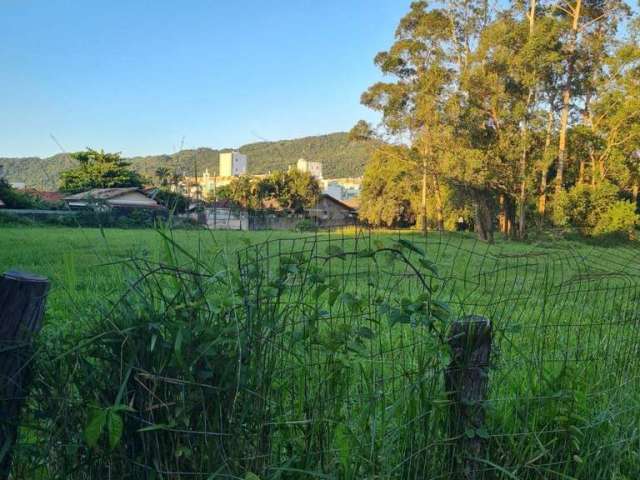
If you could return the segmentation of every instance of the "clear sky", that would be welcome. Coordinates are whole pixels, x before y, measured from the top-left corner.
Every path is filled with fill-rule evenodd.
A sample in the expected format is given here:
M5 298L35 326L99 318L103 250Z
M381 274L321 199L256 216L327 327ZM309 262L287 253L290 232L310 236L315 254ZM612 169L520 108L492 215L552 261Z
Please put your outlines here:
M54 135L67 152L90 147L131 155L175 152L184 138L184 147L234 147L264 139L273 140L347 130L360 118L375 119L374 115L358 103L361 92L381 78L373 63L374 54L390 46L398 19L408 11L410 0L42 0L0 0L0 156L51 155L60 151L50 135Z

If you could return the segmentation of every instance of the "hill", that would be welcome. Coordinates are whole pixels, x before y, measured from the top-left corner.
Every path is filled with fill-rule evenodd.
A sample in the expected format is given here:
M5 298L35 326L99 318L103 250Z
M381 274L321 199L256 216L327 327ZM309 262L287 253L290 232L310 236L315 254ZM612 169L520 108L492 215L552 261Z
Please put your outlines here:
M331 134L270 142L261 142L244 145L239 150L248 156L249 173L256 174L285 169L300 158L323 163L323 172L325 177L349 177L362 175L372 144L350 142L347 133L338 132ZM23 182L32 187L47 190L56 189L60 172L76 166L76 162L65 154L58 154L51 157L0 158L0 165L4 165L7 177L10 181ZM197 167L199 174L206 169L211 173L217 172L219 153L230 149L199 148L184 150L171 154L132 157L128 159L136 170L149 177L153 177L154 172L160 165L179 171L186 175L193 175Z

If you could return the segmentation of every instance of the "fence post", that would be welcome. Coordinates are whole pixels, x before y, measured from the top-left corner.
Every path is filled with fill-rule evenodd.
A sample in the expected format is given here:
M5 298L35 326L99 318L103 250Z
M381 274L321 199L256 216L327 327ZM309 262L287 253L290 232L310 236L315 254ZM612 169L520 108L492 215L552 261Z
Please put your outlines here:
M20 409L26 397L31 378L29 362L33 353L32 337L40 330L49 283L47 279L26 273L11 271L0 277L0 479L4 480L9 477L12 458L12 449L17 439Z
M485 418L485 403L487 395L489 362L491 350L492 336L491 322L482 316L469 315L455 321L450 328L448 340L451 352L451 361L445 372L445 385L450 402L450 416L449 420L450 434L455 443L455 453L453 459L458 478L466 480L476 480L482 478L483 463L476 460L483 457L486 442L487 432L484 426Z

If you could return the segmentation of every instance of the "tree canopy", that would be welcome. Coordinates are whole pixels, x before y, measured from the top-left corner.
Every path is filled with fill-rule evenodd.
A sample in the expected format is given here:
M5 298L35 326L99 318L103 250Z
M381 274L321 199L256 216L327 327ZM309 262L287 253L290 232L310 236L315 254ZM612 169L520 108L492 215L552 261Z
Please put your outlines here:
M246 208L255 209L277 207L299 213L316 203L320 194L320 184L308 173L292 169L286 172L275 172L264 177L258 178L246 176L237 177L225 188L217 193L232 200Z
M60 176L60 191L74 193L96 188L135 187L142 187L143 179L141 175L132 169L130 163L121 158L120 153L107 153L102 150L99 151L88 149L85 151L73 153L71 157L78 162L79 166L63 172Z
M624 229L633 229L639 187L640 137L640 55L638 18L623 1L567 0L553 3L536 0L494 6L482 1L446 0L442 3L413 2L408 13L400 20L391 48L376 55L374 61L387 80L373 85L362 94L362 103L382 115L377 133L391 138L404 153L402 161L384 149L372 158L363 183L363 210L370 220L389 225L388 214L370 215L376 205L407 205L410 211L401 216L441 228L460 205L473 212L476 231L483 240L492 241L495 218L503 234L524 237L532 218L537 217L537 224L569 218L569 225L579 227L577 219L552 212L570 205L564 191L610 185L615 194L616 215L599 208L588 214L592 233L599 220L592 215L610 219L630 212ZM381 190L381 168L399 182ZM416 201L416 182L403 182L406 175L420 178L420 201ZM362 121L352 131L353 138L368 130ZM629 208L616 204L631 201ZM389 159L387 164L381 163L381 155Z

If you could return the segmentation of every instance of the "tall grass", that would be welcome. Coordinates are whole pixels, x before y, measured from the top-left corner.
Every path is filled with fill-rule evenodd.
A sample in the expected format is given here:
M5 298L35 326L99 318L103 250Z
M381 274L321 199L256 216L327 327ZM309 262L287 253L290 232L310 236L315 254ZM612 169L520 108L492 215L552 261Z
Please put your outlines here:
M462 237L372 236L337 236L319 234L297 239L277 239L246 248L236 255L183 245L169 230L158 230L159 254L136 249L109 265L111 293L87 304L75 293L82 283L74 256L62 256L64 283L75 307L73 322L84 327L48 330L36 355L36 374L16 453L14 478L46 479L148 478L375 479L455 478L465 457L449 427L452 409L443 378L450 359L446 338L449 323L463 314L482 314L493 322L494 342L485 430L464 435L480 435L485 445L477 478L640 479L640 397L638 393L638 301L640 297L637 254L631 249L593 258L558 248L528 247L519 252L501 253Z

